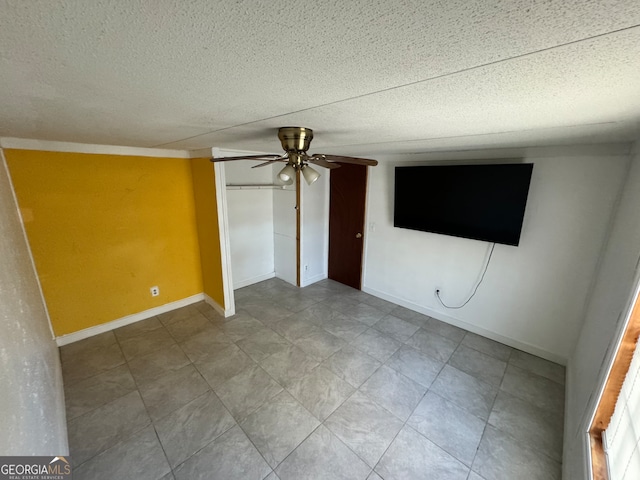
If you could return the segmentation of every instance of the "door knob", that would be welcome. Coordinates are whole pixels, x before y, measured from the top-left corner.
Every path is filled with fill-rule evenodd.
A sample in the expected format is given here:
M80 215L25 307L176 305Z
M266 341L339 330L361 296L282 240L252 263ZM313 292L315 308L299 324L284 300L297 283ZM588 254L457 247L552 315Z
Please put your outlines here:
M362 238L362 234L361 233L357 233L356 236L356 238Z

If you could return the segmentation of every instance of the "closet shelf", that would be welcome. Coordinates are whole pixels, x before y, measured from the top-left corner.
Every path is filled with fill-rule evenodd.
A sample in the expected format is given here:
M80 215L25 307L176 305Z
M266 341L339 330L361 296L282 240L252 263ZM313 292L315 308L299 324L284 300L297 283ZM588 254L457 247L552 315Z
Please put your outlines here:
M286 189L286 185L266 184L227 184L226 187L227 190L242 190L263 189Z

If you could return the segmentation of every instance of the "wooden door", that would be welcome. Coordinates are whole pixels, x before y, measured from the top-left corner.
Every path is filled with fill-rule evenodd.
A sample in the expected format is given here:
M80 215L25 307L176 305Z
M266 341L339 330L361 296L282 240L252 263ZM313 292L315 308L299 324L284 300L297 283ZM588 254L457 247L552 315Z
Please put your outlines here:
M366 166L347 164L342 164L341 168L333 169L330 174L329 248L329 257L328 274L329 278L357 289L361 289L362 265L363 255L367 170Z

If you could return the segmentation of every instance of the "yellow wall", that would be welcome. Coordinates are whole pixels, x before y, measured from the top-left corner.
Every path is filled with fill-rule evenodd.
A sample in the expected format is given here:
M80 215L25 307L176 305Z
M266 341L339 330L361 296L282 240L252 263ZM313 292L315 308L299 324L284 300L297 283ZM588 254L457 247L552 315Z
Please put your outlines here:
M4 150L25 224L30 245L55 333L59 336L107 322L202 292L203 286L190 159L180 159L17 150ZM156 285L160 287L160 297L151 297L149 288Z
M201 265L204 289L204 293L208 295L219 305L225 308L224 299L221 256L216 198L215 177L213 165L208 157L191 160L194 196L196 208L197 226L200 247Z

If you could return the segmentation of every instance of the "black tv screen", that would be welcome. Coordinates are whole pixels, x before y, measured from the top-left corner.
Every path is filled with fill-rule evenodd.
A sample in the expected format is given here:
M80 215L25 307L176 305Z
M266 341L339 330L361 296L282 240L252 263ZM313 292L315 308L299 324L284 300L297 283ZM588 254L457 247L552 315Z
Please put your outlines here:
M514 164L419 166L395 167L394 227L449 235L516 246L519 242L532 172L533 164Z

